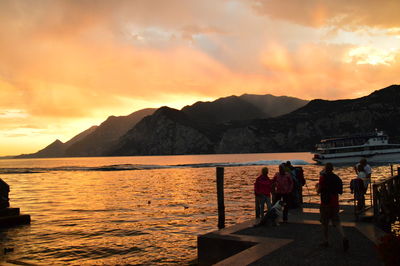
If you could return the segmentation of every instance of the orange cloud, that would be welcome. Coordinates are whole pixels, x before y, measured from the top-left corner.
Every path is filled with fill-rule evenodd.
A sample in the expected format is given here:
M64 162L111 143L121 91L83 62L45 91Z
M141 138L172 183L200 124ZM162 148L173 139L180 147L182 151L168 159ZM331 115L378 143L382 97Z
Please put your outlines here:
M312 44L305 44L299 47L295 50L290 50L273 42L272 44L267 44L261 58L261 61L268 72L272 73L268 87L284 88L294 95L306 95L311 98L335 99L346 98L353 98L366 95L372 91L397 82L396 71L400 66L398 59L400 58L400 50L391 54L391 64L362 64L357 60L352 61L347 60L354 48L353 46L345 45L328 45L324 46ZM284 89L280 93L285 94Z
M252 0L253 6L259 13L264 14L276 19L280 19L304 25L313 27L332 26L347 29L352 29L365 26L381 28L382 29L400 27L400 16L397 14L400 9L400 2L396 0L374 1L376 0L354 0L350 1L344 0L327 1L323 0L293 1L269 0Z
M368 44L372 40L382 44L379 38L349 32L337 42L321 28L339 27L350 28L363 26L390 27L386 33L392 38L385 41L396 47L395 38L399 28L398 17L394 17L391 10L396 10L397 2L388 2L391 6L373 4L362 6L360 1L307 1L253 1L259 13L254 12L248 1L237 0L217 1L180 0L162 1L139 0L95 1L44 0L40 1L4 0L0 2L0 143L12 143L28 152L34 152L57 138L64 141L93 125L101 122L109 115L126 115L142 108L166 105L177 108L201 100L210 100L227 95L249 93L287 95L306 99L319 98L334 99L360 96L393 83L398 83L399 51ZM373 18L369 12L373 7L378 17ZM15 153L1 150L3 154Z

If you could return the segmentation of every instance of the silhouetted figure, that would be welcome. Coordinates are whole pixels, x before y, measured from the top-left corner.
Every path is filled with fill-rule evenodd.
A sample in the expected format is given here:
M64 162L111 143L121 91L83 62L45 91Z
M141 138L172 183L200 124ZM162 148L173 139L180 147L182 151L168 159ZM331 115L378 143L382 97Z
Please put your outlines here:
M285 171L289 173L292 178L294 187L290 195L290 198L288 206L290 208L296 208L300 207L303 202L302 197L302 188L305 184L305 182L303 170L301 167L293 167L290 161L285 162Z
M283 209L283 222L287 222L288 220L288 205L290 198L290 193L292 192L294 185L293 179L289 173L285 171L285 166L286 165L283 164L279 165L279 172L276 173L273 179L273 191L275 192L274 201L274 205L278 200L282 200L285 204L284 208Z
M321 199L320 210L320 220L323 228L324 238L324 242L320 245L324 247L329 246L328 237L328 233L329 221L332 221L332 224L337 228L339 232L342 237L344 251L348 251L349 244L348 240L344 233L343 229L340 222L339 213L339 194L343 194L343 184L341 179L337 175L333 173L333 166L331 163L327 163L319 178L319 182L316 186L317 191L320 195Z

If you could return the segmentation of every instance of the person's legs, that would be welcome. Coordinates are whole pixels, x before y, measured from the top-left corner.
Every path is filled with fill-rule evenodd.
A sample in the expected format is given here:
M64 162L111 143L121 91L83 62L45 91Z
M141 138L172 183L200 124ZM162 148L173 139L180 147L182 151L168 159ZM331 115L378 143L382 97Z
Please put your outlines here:
M256 219L260 218L260 200L259 196L256 195L255 198L255 207Z
M264 216L264 205L266 204L267 198L265 195L261 195L260 198L260 217L263 218Z
M285 223L288 219L289 201L289 196L291 195L287 194L283 194L282 197L284 202L286 203L284 207L283 208L283 220Z
M360 209L364 209L365 207L365 191L361 196L361 204Z
M328 237L329 219L329 211L327 206L320 206L320 221L322 225L323 237L324 240L323 241L320 245L323 247L325 247L329 246Z
M363 208L362 197L361 195L358 195L357 200L356 198L357 204L357 211L361 210Z

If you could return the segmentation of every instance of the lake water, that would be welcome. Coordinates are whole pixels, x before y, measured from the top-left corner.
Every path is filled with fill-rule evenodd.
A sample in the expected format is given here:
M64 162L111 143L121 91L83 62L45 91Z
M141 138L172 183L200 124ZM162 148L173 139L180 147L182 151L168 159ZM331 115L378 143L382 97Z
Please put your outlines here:
M22 213L30 214L32 221L31 225L0 230L1 247L13 247L14 251L5 255L0 255L0 261L15 260L42 265L61 264L83 265L168 264L187 264L196 259L197 252L196 243L197 235L215 230L217 226L217 215L215 173L215 165L225 166L225 194L226 222L227 226L254 218L254 206L253 183L260 171L261 166L268 165L271 176L277 171L279 162L288 160L303 167L307 185L304 189L305 202L319 202L313 188L323 167L312 164L310 153L277 153L275 154L245 154L223 155L121 157L37 159L0 160L0 177L10 185L11 189L10 197L11 207L20 207ZM335 172L343 178L345 192L341 199L342 204L353 198L349 192L349 180L354 177L353 169L348 166L336 167ZM373 167L373 180L390 176L390 168L387 164Z

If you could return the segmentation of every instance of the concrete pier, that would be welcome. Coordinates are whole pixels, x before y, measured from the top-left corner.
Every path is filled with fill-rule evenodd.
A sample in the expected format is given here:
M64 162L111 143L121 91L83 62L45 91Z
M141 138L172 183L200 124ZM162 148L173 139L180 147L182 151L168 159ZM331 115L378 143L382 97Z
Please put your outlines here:
M5 228L15 226L17 225L30 224L31 218L30 220L30 215L22 214L20 214L20 209L18 208L3 208L5 209L0 209L0 228Z
M20 209L18 208L10 208L9 197L10 187L5 181L0 178L0 228L12 227L13 226L25 224L30 224L31 219L29 215L24 215L20 214Z
M355 221L353 205L341 206L340 215L343 227L350 243L349 251L343 252L342 241L338 232L332 225L329 229L330 247L319 247L323 239L322 228L319 221L319 204L309 204L297 209L289 211L289 223L283 223L278 226L268 226L252 227L257 221L253 220L198 236L198 261L200 265L305 265L383 265L376 251L375 246L381 236L386 234L367 219Z

